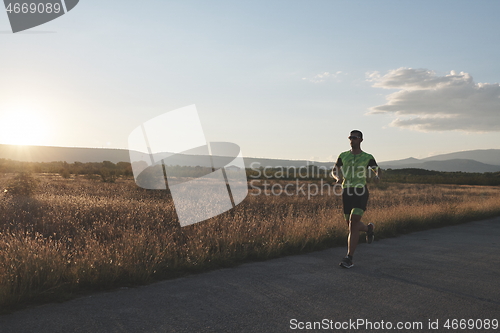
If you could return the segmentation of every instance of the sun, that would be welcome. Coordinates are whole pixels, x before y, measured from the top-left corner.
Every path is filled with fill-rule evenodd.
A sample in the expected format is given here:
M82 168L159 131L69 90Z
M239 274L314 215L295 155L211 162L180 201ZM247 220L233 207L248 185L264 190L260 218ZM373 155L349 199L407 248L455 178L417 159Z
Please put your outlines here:
M0 111L0 144L25 145L43 145L43 142L46 140L49 133L47 122L40 113L33 110L22 108L15 108L4 112Z

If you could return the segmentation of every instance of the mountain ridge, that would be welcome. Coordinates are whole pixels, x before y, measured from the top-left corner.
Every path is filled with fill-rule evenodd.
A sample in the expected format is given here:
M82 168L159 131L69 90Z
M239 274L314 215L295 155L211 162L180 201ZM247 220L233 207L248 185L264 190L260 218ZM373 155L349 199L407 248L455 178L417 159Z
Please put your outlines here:
M478 149L476 150L471 150L444 154L428 157L423 159L409 158L400 160L386 161L377 163L383 168L388 169L417 168L437 171L450 172L496 172L500 171L500 149Z
M84 163L108 161L115 163L122 162L130 162L129 155L129 150L116 148L96 148L41 146L20 146L0 144L0 158L29 162L45 162L64 161L68 163L80 162ZM380 166L385 169L419 168L428 170L443 171L484 172L495 172L500 171L500 149L479 149L438 155L420 159L411 157L399 160L378 162ZM303 167L309 165L315 165L319 167L331 168L335 162L316 162L304 160L293 160L249 157L244 157L246 168L273 167Z

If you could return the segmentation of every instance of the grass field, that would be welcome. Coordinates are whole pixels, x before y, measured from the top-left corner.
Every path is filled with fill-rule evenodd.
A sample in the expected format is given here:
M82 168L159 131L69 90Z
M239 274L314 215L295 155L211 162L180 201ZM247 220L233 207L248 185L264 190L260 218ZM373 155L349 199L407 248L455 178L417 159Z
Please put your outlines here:
M119 179L114 183L105 183L80 176L67 179L51 174L35 174L36 184L34 192L29 195L0 193L0 312L7 312L29 304L64 300L85 292L143 284L188 273L229 266L251 260L259 260L346 244L347 228L342 218L340 196L325 194L308 197L303 195L275 195L269 190L252 188L247 198L234 209L204 222L181 228L178 223L172 200L166 191L149 191L138 188L131 179ZM370 187L370 204L363 221L376 224L376 239L395 236L404 233L500 215L500 187L380 183ZM14 174L2 174L0 178L0 191L12 183Z

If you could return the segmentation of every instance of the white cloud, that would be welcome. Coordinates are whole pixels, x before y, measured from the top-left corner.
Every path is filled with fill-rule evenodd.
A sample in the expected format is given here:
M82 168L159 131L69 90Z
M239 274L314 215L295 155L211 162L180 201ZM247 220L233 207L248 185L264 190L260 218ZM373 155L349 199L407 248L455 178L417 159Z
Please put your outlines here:
M401 68L387 72L383 77L377 72L367 73L367 80L373 83L373 87L388 89L399 89L399 91L386 95L387 103L370 109L370 114L395 114L396 118L390 125L424 131L460 130L474 132L500 131L500 87L498 83L493 84L485 83L474 83L473 78L468 73L451 71L449 75L439 76L434 72L424 69Z
M326 72L318 74L310 78L305 78L307 77L302 78L302 80L306 80L310 82L316 83L320 83L325 81L329 79L337 78L341 73L342 75L342 71L338 71L334 73Z

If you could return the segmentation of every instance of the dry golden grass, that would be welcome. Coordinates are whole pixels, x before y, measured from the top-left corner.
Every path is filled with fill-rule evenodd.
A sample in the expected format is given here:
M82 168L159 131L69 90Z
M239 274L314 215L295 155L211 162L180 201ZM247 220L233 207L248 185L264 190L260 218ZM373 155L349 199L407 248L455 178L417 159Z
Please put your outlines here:
M138 188L133 181L120 179L113 183L102 183L81 177L66 179L51 175L36 175L39 182L37 191L29 197L0 194L0 312L11 310L26 303L65 299L81 292L141 284L190 272L230 265L248 260L260 260L278 256L345 244L347 235L346 225L342 218L340 197L333 195L312 196L309 201L307 196L267 195L263 192L257 196L254 188L245 201L232 210L204 222L182 228L179 226L172 201L166 191L148 191ZM377 238L388 237L411 231L500 215L500 187L433 185L387 184L371 188L369 208L363 220L376 223ZM13 175L2 175L0 179L0 191L6 187Z

